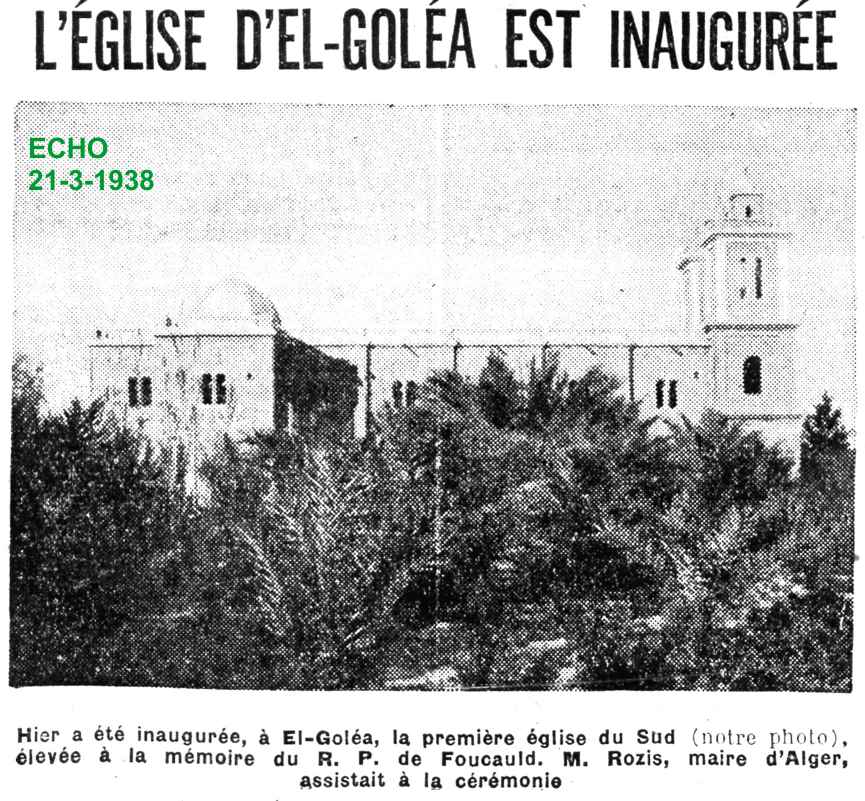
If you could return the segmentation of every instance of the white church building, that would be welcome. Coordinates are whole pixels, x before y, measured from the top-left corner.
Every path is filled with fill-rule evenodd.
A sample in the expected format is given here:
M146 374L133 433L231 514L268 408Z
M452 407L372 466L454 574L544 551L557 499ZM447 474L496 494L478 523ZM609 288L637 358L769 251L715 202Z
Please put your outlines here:
M363 341L307 342L302 346L336 362L350 373L352 401L347 424L358 438L365 435L382 403L412 404L415 388L435 371L453 370L476 379L494 348L517 374L526 373L532 357L542 364L549 353L556 352L561 369L576 378L594 365L619 379L622 393L638 404L645 418L697 420L705 410L713 409L762 434L767 443L779 443L797 460L803 415L796 387L797 322L790 308L788 234L777 230L766 212L764 196L756 194L734 194L719 220L706 222L689 248L669 270L677 268L682 290L682 327L676 336L582 336L576 333L548 341L491 341L468 333L427 341ZM200 300L188 320L169 320L157 330L99 331L89 346L91 391L128 427L141 431L173 455L186 483L197 481L195 468L225 435L239 440L251 431L299 425L295 408L280 408L279 389L283 384L276 352L286 336L303 338L301 332L284 332L275 304L250 285L235 280L217 284Z

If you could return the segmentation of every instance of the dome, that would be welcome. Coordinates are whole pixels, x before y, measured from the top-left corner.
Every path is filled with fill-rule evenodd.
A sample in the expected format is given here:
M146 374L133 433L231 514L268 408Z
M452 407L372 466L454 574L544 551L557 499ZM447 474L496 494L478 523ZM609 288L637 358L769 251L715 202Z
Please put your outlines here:
M281 322L278 311L272 301L250 284L236 279L230 279L216 284L206 292L198 304L195 315L199 320L250 325L260 328L280 328Z

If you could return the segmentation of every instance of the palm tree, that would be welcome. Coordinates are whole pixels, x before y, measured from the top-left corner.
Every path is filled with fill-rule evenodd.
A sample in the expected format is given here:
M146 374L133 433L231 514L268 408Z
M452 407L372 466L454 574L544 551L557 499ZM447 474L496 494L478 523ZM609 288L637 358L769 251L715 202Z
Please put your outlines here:
M362 687L380 684L381 654L395 637L394 609L411 576L428 563L428 556L416 543L418 531L410 525L411 517L401 521L382 499L392 495L394 478L385 471L379 456L351 445L333 449L310 446L296 437L284 433L255 436L244 453L227 451L219 461L221 480L215 487L211 527L224 529L248 568L252 606L273 648L298 663L303 687ZM258 504L254 509L237 501L247 494L239 490L253 474Z

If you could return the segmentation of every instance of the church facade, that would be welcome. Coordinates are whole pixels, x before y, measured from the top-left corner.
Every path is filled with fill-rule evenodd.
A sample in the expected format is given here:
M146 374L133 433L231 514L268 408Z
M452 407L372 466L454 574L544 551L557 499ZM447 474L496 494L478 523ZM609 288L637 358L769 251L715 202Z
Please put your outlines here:
M383 403L412 405L416 388L434 371L451 370L476 379L492 350L497 350L519 376L533 359L542 364L554 352L561 368L574 378L595 365L620 381L621 389L646 418L659 420L696 419L711 408L762 434L766 443L778 443L797 460L802 416L796 385L797 323L790 306L788 234L777 230L766 213L764 196L756 194L733 195L719 220L706 222L677 265L682 293L682 327L673 337L629 335L543 337L536 341L493 342L469 334L444 341L364 341L362 335L343 342L303 343L284 330L275 304L250 285L234 280L216 285L201 300L188 321L171 321L156 330L99 331L89 346L91 391L127 427L140 431L173 456L179 478L195 492L199 465L226 435L238 441L253 431L275 428L304 431L312 397L340 396L332 416L342 429L362 438L370 428L376 411ZM313 358L338 385L313 381L303 367Z

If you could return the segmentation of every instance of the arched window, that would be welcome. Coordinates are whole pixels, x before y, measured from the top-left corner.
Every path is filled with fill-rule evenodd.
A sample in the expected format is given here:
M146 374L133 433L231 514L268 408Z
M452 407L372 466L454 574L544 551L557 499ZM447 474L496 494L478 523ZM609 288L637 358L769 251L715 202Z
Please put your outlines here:
M212 404L213 400L212 374L206 372L202 377L201 385L202 403L206 405Z
M660 409L664 404L664 397L665 381L663 379L656 381L656 407Z
M152 403L152 382L150 377L146 376L140 379L140 400L141 406L150 406Z
M215 383L216 387L216 404L225 404L227 396L226 378L225 374L217 374Z
M677 380L672 380L669 382L669 386L668 403L670 408L673 409L677 407L678 401L677 384Z
M761 359L757 356L750 356L743 362L743 389L745 394L756 395L762 392Z
M394 381L392 387L392 394L394 406L396 408L401 408L403 404L403 386L401 381Z
M138 407L138 380L134 377L130 377L128 380L128 405L131 407Z
M757 299L761 299L763 294L762 271L762 262L761 258L757 257L755 263L755 272L754 276L755 280L755 295Z
M417 399L417 383L411 380L407 382L406 389L406 407L413 407Z

